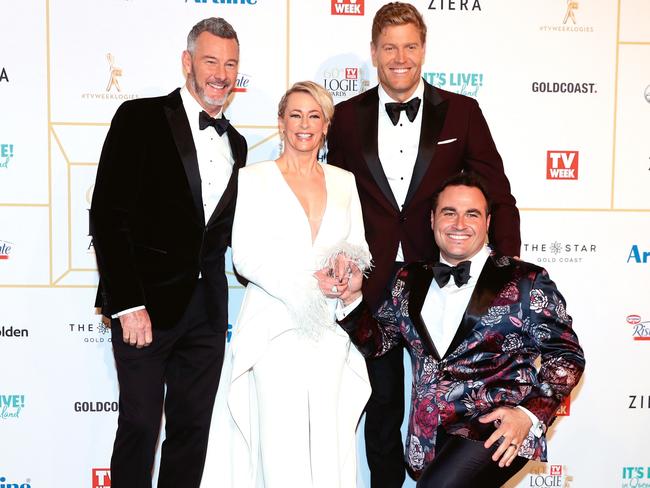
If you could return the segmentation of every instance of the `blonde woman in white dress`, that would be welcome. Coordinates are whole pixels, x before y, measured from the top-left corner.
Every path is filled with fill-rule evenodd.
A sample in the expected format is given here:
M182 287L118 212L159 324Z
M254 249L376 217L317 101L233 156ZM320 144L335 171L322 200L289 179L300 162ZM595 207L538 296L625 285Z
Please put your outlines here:
M240 170L238 195L232 235L233 262L237 272L249 281L225 363L214 413L202 487L269 488L351 488L356 486L356 450L355 429L370 392L365 362L344 332L336 326L333 313L338 298L346 295L349 272L367 269L370 259L354 177L349 172L318 162L317 155L323 144L334 109L331 96L324 88L314 82L299 82L286 92L279 105L278 125L285 149L277 160L257 163ZM319 289L314 272L332 274L323 290Z

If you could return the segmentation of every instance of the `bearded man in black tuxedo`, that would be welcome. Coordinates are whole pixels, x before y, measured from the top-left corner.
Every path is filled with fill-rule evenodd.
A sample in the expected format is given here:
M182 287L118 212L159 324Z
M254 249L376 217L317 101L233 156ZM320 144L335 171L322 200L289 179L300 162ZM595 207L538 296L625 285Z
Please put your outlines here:
M227 326L227 286L224 257L230 238L235 201L237 172L245 163L248 148L244 139L223 116L223 107L237 79L240 46L235 30L222 18L208 18L194 25L181 61L188 81L167 96L129 101L120 106L113 119L101 153L91 210L91 222L100 278L102 312L111 318L113 348L120 390L118 427L111 462L112 486L116 488L151 486L152 471L163 406L166 418L166 437L162 447L158 487L199 487L204 463L212 408L222 366Z

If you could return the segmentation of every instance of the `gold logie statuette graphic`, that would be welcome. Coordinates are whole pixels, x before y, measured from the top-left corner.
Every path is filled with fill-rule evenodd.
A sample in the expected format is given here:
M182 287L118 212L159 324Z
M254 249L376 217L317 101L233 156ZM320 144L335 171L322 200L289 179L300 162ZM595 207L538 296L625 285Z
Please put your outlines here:
M567 7L565 15L563 20L563 24L566 24L569 19L571 19L574 25L576 24L575 11L576 10L578 9L579 3L576 1L571 0L567 0Z
M121 90L118 79L122 74L122 69L115 66L115 58L111 53L107 53L106 57L109 64L109 68L110 74L109 81L105 92L110 92L113 86L114 86L119 93Z

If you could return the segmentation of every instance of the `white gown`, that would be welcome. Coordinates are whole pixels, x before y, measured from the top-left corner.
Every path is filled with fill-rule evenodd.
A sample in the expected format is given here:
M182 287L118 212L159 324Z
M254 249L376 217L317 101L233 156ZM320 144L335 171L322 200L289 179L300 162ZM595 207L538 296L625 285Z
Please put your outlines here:
M328 256L342 250L363 262L368 262L370 257L365 239L360 205L353 174L322 163L327 191L326 207L317 236L312 244L310 225L304 210L274 161L266 161L240 169L238 194L232 234L233 263L238 272L249 281L231 342L227 350L212 420L202 488L351 488L356 486L356 450L355 429L370 392L365 360L334 321L335 300L324 299L312 274L322 267Z

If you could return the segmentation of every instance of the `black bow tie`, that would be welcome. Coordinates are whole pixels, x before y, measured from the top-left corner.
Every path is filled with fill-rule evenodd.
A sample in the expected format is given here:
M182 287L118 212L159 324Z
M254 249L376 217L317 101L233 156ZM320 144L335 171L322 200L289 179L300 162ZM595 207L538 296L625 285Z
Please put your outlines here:
M226 131L229 125L229 120L222 116L222 118L214 118L210 116L207 112L203 111L199 114L199 127L201 131L210 126L214 127L217 132L219 136L223 135Z
M403 103L386 103L385 106L386 111L390 119L394 126L398 123L401 111L405 111L408 118L410 122L413 122L418 112L420 106L421 100L419 97L416 97L407 102Z
M453 276L456 286L459 287L467 283L470 277L470 271L471 261L462 261L456 266L451 266L438 262L433 267L433 271L434 277L440 288L443 288L449 281L451 276Z

